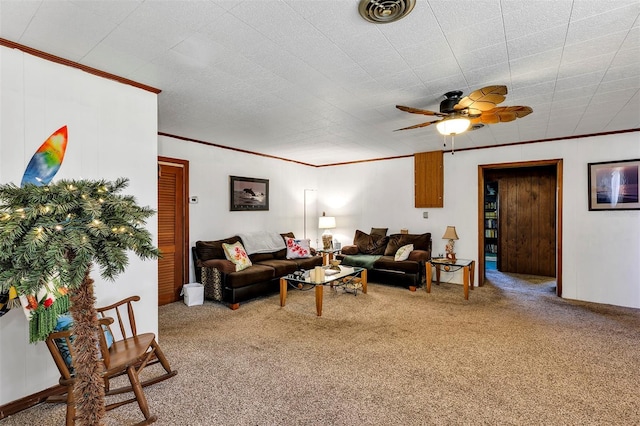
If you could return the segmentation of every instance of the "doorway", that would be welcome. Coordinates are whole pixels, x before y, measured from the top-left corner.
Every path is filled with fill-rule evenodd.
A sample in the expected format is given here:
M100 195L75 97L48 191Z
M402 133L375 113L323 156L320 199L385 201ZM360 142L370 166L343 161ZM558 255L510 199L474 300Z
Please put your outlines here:
M158 262L158 304L162 305L174 302L181 299L180 293L183 285L189 282L189 236L188 187L189 165L188 161L165 157L158 157L158 245L163 255Z
M493 267L502 272L512 272L544 276L554 276L556 280L556 292L559 297L562 293L562 160L547 160L543 161L483 165L479 166L479 260L479 268L480 286L484 282L487 270Z

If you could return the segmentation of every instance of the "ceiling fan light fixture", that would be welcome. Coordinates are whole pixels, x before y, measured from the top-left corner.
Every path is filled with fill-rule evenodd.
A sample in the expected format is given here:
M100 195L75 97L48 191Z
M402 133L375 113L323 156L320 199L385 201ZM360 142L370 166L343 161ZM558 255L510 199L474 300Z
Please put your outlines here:
M470 120L465 117L458 116L450 118L446 118L440 121L435 125L439 133L443 135L453 135L460 134L466 131L470 126Z

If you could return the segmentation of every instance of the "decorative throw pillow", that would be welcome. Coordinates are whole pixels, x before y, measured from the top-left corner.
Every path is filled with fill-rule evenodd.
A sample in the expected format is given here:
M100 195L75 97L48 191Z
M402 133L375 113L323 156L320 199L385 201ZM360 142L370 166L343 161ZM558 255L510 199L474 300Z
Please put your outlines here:
M289 259L302 258L306 258L311 257L310 244L310 239L297 239L285 237L286 247L287 245L287 251L286 258Z
M243 246L240 242L237 242L232 244L223 243L222 246L226 257L229 261L233 262L236 266L236 272L241 271L251 266L252 264Z
M62 338L60 339L54 339L55 343L59 350L67 366L72 373L74 370L72 364L71 352L67 344L67 340ZM58 316L56 325L53 332L66 331L72 329L74 322L71 313L66 313ZM114 337L106 325L102 325L103 330L107 346L109 348L113 345ZM70 340L72 343L75 339L75 335L71 335Z
M395 255L394 260L397 261L402 261L407 260L411 252L414 248L413 244L409 244L403 246L398 249Z
M359 252L364 254L379 255L384 254L387 243L390 237L374 237L359 230L356 230L353 243L358 247Z
M370 233L371 236L375 239L375 238L384 237L387 235L388 228L376 228L372 227Z

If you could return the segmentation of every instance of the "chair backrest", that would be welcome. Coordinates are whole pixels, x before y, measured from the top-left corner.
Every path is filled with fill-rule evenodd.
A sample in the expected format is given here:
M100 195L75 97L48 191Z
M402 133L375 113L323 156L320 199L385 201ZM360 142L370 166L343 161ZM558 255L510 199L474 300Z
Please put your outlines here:
M140 296L135 295L122 300L110 305L96 308L99 318L112 318L114 323L108 327L113 336L117 336L112 327L119 331L121 339L137 336L137 331L133 306L133 302L136 302L140 300Z
M64 328L49 334L46 340L46 344L63 379L68 381L74 379L74 365L75 353L73 343L75 339L75 335L73 334L72 323L66 323ZM102 362L109 359L109 348L113 342L113 338L109 335L107 330L113 321L111 318L100 318L99 323L104 332L98 333L100 353Z
M72 330L64 330L66 331L53 332L47 337L46 342L48 348L60 373L62 379L67 380L71 380L73 377L73 366L72 361L74 357Z

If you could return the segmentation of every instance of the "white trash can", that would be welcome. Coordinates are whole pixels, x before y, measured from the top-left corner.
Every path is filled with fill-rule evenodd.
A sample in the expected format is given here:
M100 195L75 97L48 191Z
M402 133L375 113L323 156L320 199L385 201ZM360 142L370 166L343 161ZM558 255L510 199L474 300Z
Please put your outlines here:
M191 283L183 285L181 293L184 297L183 296L184 303L188 306L202 305L204 301L204 286L199 283Z

